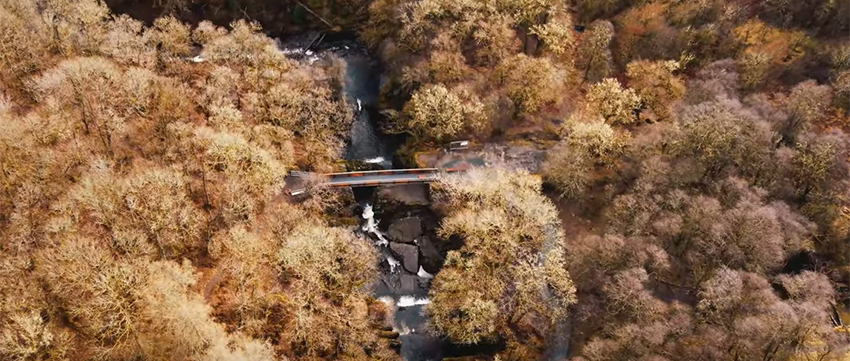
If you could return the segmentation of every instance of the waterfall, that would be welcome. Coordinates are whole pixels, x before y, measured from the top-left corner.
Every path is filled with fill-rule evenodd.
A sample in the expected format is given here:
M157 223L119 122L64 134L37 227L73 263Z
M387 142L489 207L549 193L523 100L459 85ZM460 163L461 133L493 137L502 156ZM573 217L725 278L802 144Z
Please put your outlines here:
M409 307L417 305L425 305L431 302L426 298L417 298L413 296L401 296L397 304L398 307Z
M434 276L426 271L425 272L424 268L420 265L419 269L417 273L417 276L424 279L430 279L434 278Z
M400 267L401 263L392 256L392 254L388 253L387 252L386 259L390 267L390 273L395 273L398 268Z
M364 163L377 164L385 164L386 162L386 160L382 157L374 157L376 158L371 158L363 160Z
M362 215L363 219L364 217L365 223L362 228L362 231L373 234L379 239L376 243L376 245L387 246L389 243L384 235L377 227L377 222L374 218L374 213L370 204L366 204L363 211Z

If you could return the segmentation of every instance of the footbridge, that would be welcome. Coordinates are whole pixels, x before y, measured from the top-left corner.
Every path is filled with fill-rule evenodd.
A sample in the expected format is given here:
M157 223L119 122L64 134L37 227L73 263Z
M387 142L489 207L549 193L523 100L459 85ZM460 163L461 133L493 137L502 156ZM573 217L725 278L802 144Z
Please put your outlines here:
M323 175L326 180L325 185L332 187L360 187L416 183L426 183L433 182L438 180L442 172L456 172L458 169L448 169L442 170L438 168L418 168L416 169L396 169L372 171L333 173Z
M343 172L339 173L316 174L303 172L292 172L288 178L304 178L312 176L318 176L319 181L318 185L322 185L330 187L340 188L351 187L349 188L419 183L429 183L439 180L443 173L452 173L464 170L460 168L416 168L414 169L396 169L369 171ZM304 191L294 184L290 189L290 194L295 194Z

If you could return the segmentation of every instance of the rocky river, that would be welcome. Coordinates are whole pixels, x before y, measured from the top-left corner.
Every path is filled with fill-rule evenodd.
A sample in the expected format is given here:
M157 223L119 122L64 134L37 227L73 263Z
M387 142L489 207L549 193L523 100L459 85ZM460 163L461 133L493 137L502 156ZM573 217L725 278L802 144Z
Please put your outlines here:
M385 303L392 314L391 327L399 336L401 357L409 361L424 361L443 359L443 341L428 331L428 320L424 308L429 302L427 297L430 281L442 265L442 254L435 244L437 220L428 208L428 185L410 185L378 190L369 188L355 190L354 213L359 215L361 225L353 232L373 243L380 255L379 276L369 287L376 298ZM362 44L349 38L331 39L318 34L306 34L281 44L282 51L292 58L307 62L325 61L332 56L344 62L343 90L355 115L345 153L346 161L369 164L385 169L392 168L397 141L394 137L382 134L377 125L377 104L382 78L380 65Z

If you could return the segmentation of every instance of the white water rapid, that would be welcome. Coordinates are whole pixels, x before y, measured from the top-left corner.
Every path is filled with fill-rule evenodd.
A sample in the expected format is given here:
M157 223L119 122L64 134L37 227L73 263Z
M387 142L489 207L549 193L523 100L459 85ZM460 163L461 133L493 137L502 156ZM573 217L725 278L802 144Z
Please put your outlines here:
M375 245L386 246L390 243L389 242L382 232L377 228L377 222L374 218L374 213L370 204L366 204L363 211L362 216L366 222L361 229L365 232L373 234L379 239Z

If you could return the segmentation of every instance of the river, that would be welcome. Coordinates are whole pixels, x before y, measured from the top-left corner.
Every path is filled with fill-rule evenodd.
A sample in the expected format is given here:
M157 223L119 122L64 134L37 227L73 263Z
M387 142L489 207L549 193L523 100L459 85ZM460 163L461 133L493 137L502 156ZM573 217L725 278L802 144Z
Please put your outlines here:
M355 231L358 235L372 241L380 255L379 276L370 287L374 296L386 304L392 313L392 328L399 333L401 344L399 351L403 359L409 361L429 361L442 359L444 342L427 331L428 319L423 307L428 303L427 295L431 276L420 266L418 270L411 270L398 253L390 250L392 244L394 248L416 249L417 259L421 240L415 240L408 244L396 243L385 232L387 228L379 224L378 217L391 224L395 219L380 216L382 210L375 206L377 194L374 188L355 189L356 210L361 216L361 227ZM385 169L392 168L394 155L398 142L396 137L382 134L378 126L378 103L382 77L380 64L362 44L350 37L343 36L332 39L318 34L307 34L286 40L281 46L282 51L292 58L312 63L328 60L332 55L344 62L343 90L355 116L346 145L345 159L351 162L362 162Z
M369 52L367 48L356 40L352 34L343 34L330 36L314 33L307 33L302 35L288 38L286 42L279 42L280 49L289 57L310 63L326 61L332 56L341 60L344 65L344 74L341 73L343 90L354 114L354 120L348 137L344 156L346 160L376 164L385 169L391 168L396 143L393 137L381 134L377 125L379 92L382 82L381 65Z

